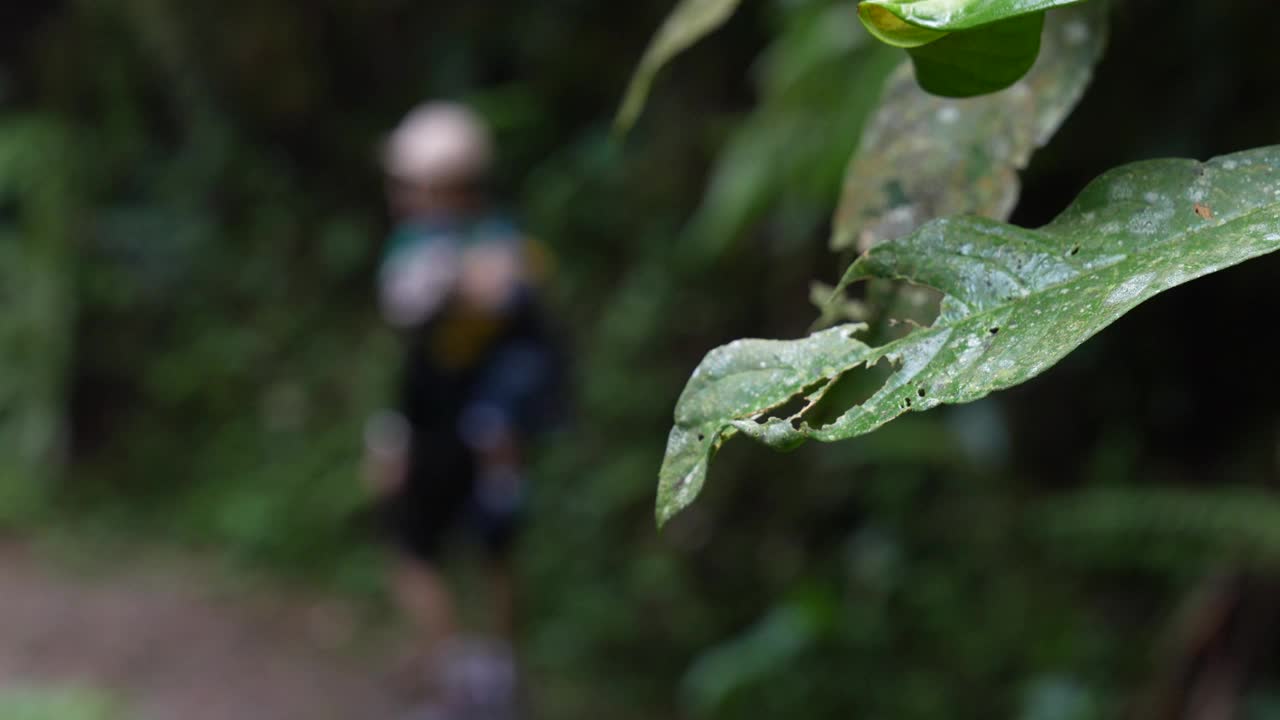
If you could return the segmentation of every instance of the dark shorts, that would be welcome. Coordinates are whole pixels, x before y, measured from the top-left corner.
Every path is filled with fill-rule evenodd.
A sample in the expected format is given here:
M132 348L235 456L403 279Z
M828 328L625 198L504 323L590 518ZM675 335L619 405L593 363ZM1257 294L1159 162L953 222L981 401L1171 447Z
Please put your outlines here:
M403 490L390 500L387 515L392 536L411 555L428 560L436 558L447 538L458 532L477 538L493 555L507 554L519 527L522 513L519 503L491 502L493 483L479 483L475 447L480 446L472 423L464 422L476 407L497 413L520 438L534 437L554 423L559 413L564 362L536 304L530 299L513 308L498 336L475 362L464 367L445 367L433 353L436 325L426 325L408 339L398 408L414 431L409 476Z
M523 513L520 506L509 506L499 510L481 501L477 494L476 463L473 454L459 443L449 443L454 447L419 447L414 450L409 476L403 489L389 498L384 508L387 529L395 543L412 557L426 561L436 561L447 541L457 536L467 536L479 541L490 555L500 559L508 554L519 528Z

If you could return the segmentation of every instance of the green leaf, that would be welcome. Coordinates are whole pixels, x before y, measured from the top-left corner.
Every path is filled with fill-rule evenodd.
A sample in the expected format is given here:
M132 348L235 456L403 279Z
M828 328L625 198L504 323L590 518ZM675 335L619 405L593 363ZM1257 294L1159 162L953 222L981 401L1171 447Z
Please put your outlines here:
M831 593L815 588L806 591L773 608L756 622L738 635L702 653L689 668L682 681L681 697L691 717L713 717L722 714L737 693L786 671L789 665L828 633L838 612L839 602Z
M865 123L875 109L884 83L897 63L897 52L878 43L871 43L853 18L853 6L836 5L793 24L765 56L762 104L730 135L714 166L702 202L684 230L685 244L702 261L718 257L762 217L789 220L784 237L807 237L819 227L838 193L848 156L854 151ZM812 56L803 66L778 50L780 45L797 45L806 40ZM831 27L842 28L841 38L831 37ZM812 48L827 45L821 53Z
M659 70L676 56L725 23L738 7L740 0L681 0L673 10L650 43L633 76L616 119L616 127L623 132L632 126L642 110L654 79Z
M1040 50L1040 40L1044 22L1044 13L1037 13L1004 20L978 29L950 34L936 41L908 50L914 64L918 83L928 92L945 97L972 97L1005 89L1020 79L1034 64Z
M37 687L15 686L0 689L0 716L12 720L105 720L124 717L119 704L112 698L97 690L72 686L52 687Z
M916 69L917 80L928 92L949 97L970 97L1004 89L1015 82L1032 67L1038 54L1044 11L1077 3L1082 0L869 0L859 4L859 17L872 34L891 45L908 49Z
M0 346L8 350L0 370L0 497L16 501L35 497L30 488L33 482L56 474L59 440L62 435L69 373L73 350L76 287L76 236L79 174L72 134L54 117L37 114L0 113L0 203L8 212L0 213L0 287L9 302L0 323Z
M905 238L873 247L849 268L841 285L874 278L903 280L935 288L945 294L937 321L880 347L870 347L857 338L861 325L839 326L796 341L741 340L712 351L695 371L679 401L660 477L657 511L660 524L690 503L702 487L710 460L723 441L739 432L783 450L810 438L830 442L867 433L907 412L927 410L940 404L969 402L1033 378L1137 305L1161 291L1280 248L1280 145L1229 155L1204 163L1188 160L1160 160L1137 163L1114 170L1091 183L1065 212L1044 228L1029 230L974 216L936 219ZM822 404L823 396L854 370L885 362L894 372L865 402L833 409Z
M1094 487L1054 496L1026 514L1029 528L1045 545L1068 558L1086 559L1095 567L1101 563L1115 568L1158 567L1173 571L1227 566L1270 571L1280 564L1280 503L1268 489L1243 486L1215 485L1211 490L1171 487Z
M857 153L849 165L831 239L832 249L842 250L856 245L862 251L882 241L907 234L928 219L965 212L1004 220L1012 210L1019 194L1018 171L1024 168L1033 150L1047 142L1082 96L1105 43L1107 16L1104 4L1095 3L1051 13L1046 24L1042 53L1034 68L1013 87L984 97L961 100L937 97L919 89L905 63L889 80L879 110L868 125Z
M855 62L854 55L865 48L877 46L857 20L857 5L841 0L806 0L796 3L784 3L769 43L751 64L750 72L762 98L781 97L797 85L805 82L816 73L825 73L827 67L834 63L846 62L846 70Z

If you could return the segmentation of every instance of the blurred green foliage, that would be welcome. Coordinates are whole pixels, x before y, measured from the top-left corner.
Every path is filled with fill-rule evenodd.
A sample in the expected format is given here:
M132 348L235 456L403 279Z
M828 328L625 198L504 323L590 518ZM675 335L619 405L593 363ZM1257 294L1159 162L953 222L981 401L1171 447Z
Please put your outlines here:
M94 691L76 688L13 688L0 690L0 716L10 720L114 720L125 717L116 702Z
M0 323L0 346L6 348L5 372L0 379L0 521L22 519L38 509L38 485L55 478L65 441L64 410L71 349L75 267L71 235L78 199L72 187L74 159L70 157L67 132L54 118L31 114L15 114L0 123L0 290L7 311Z
M1256 329L1274 321L1276 262L1267 261L1192 285L1138 311L1046 376L997 400L903 420L869 438L780 457L749 444L725 449L703 502L658 535L652 525L653 482L676 395L705 349L740 336L797 337L814 319L803 301L814 278L833 282L840 267L824 245L844 166L876 98L876 46L862 45L846 4L829 0L747 2L725 28L672 64L626 143L611 139L610 120L631 70L670 3L519 0L497 3L372 0L28 1L0 9L0 218L5 296L0 521L53 523L217 549L243 561L370 595L380 586L379 550L353 518L366 502L356 479L362 418L388 398L396 345L374 316L371 275L386 226L374 153L381 134L423 97L462 96L493 120L503 149L498 190L559 259L554 301L574 346L575 422L547 442L537 468L530 531L520 550L526 656L542 718L1080 718L1117 716L1147 683L1174 608L1206 576L1232 566L1234 542L1203 542L1244 504L1251 510L1241 541L1264 543L1280 434L1273 356L1214 349L1256 346ZM1203 157L1277 141L1280 100L1267 84L1277 7L1223 15L1193 0L1131 0L1118 10L1112 47L1084 104L1028 170L1016 221L1032 225L1054 215L1089 177L1124 161L1163 154ZM1150 563L1173 527L1198 550ZM1221 483L1257 491L1200 505ZM1181 488L1152 507L1143 489ZM1080 488L1122 488L1127 493L1075 495ZM1270 696L1260 691L1250 705L1265 714ZM1274 686L1264 669L1253 687Z

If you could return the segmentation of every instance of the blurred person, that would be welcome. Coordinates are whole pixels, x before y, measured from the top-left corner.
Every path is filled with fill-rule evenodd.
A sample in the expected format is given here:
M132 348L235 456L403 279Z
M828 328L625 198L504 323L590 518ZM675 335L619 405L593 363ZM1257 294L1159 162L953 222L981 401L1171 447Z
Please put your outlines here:
M398 601L420 635L424 677L440 698L472 703L514 693L514 665L511 652L515 614L510 559L526 492L524 461L528 440L554 418L560 363L537 295L546 267L545 255L490 203L485 183L495 153L487 125L467 107L436 101L414 109L389 136L382 159L388 183L389 208L395 223L379 270L378 291L382 315L403 339L404 359L397 408L378 413L367 423L365 475L379 499L387 527L399 547L393 587ZM437 563L446 538L457 529L482 542L491 564L491 597L497 641L482 645L462 640L453 595Z

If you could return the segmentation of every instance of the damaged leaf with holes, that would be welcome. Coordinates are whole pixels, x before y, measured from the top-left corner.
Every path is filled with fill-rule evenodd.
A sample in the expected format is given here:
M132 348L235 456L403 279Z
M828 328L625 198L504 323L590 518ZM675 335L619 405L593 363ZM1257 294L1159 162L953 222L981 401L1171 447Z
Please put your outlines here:
M860 325L841 325L795 341L741 340L712 351L695 371L678 402L660 476L657 511L660 524L693 501L703 485L711 459L724 441L741 433L779 449L791 449L807 439L834 441L868 433L907 412L927 410L940 404L969 402L1035 377L1125 313L1161 291L1280 248L1280 145L1225 156L1203 163L1191 160L1156 160L1124 166L1097 178L1055 221L1034 231L975 216L934 220L908 236L873 247L847 270L841 286L875 278L903 280L933 288L945 294L935 323L876 348L859 340ZM824 396L849 372L876 367L893 370L883 384L864 401L840 408L823 407ZM1212 209L1208 218L1196 206Z

